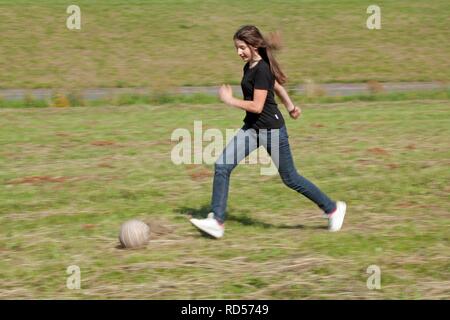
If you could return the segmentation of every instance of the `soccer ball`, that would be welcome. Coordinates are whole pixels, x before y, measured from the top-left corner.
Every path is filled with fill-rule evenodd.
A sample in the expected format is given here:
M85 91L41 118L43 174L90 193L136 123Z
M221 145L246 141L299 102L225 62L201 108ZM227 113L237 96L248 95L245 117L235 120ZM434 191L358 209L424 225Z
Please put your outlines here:
M150 230L149 226L145 223L141 221L137 220L130 220L122 224L119 235L119 240L121 244L124 248L136 248L141 247L145 245L149 242L150 238Z

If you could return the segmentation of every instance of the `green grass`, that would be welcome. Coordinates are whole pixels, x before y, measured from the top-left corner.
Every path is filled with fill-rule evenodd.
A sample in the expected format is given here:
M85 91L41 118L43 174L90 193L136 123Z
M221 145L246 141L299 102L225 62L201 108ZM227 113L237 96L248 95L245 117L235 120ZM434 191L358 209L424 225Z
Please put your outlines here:
M78 107L82 106L93 107L114 105L119 106L150 104L162 105L167 104L216 104L220 102L218 96L200 93L188 95L178 94L123 94L103 99L85 100L70 93L67 96L67 102L66 107ZM431 90L427 91L419 91L365 94L357 94L345 96L308 96L295 93L290 95L292 100L302 104L320 103L325 104L344 102L373 101L400 101L425 100L450 100L450 90ZM29 95L23 99L15 100L0 99L0 108L42 108L55 106L55 99L36 99Z
M402 1L380 0L382 30L370 30L366 28L367 8L373 1L349 0L332 1L324 0L288 0L271 3L259 0L199 1L144 1L140 0L76 1L81 9L82 24L80 32L66 29L66 9L72 2L63 0L24 1L0 0L0 88L150 87L158 91L171 86L217 85L222 83L239 84L242 71L242 63L236 54L232 41L233 34L242 24L256 24L264 34L276 30L282 31L285 47L278 57L292 84L302 83L309 78L317 83L329 82L402 81L449 81L449 59L450 51L448 22L449 2L445 0L426 2L418 0Z
M187 221L188 214L203 216L208 213L212 186L212 165L173 165L169 155L176 142L170 142L171 133L177 128L193 129L194 120L202 120L204 128L239 129L244 113L221 104L197 105L178 103L132 105L127 107L107 106L92 108L0 108L0 298L132 298L159 299L252 298L261 299L358 298L441 299L450 297L449 248L449 163L450 105L448 100L418 100L305 104L301 120L287 120L291 147L298 171L310 179L334 199L345 199L348 204L348 214L343 231L334 235L327 232L319 209L308 200L284 186L278 176L260 176L260 165L240 165L232 173L225 238L217 241L202 237ZM117 250L119 225L132 217L151 223L152 239L146 248L137 250ZM66 288L66 270L71 264L81 267L82 289L75 292ZM367 267L374 264L381 268L381 290L367 290Z

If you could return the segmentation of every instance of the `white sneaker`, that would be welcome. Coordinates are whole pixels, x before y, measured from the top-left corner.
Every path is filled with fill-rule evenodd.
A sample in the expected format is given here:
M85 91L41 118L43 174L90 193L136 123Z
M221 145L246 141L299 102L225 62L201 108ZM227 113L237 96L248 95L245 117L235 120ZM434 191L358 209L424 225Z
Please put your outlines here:
M219 224L217 220L214 217L214 213L211 212L206 219L190 219L190 222L199 229L215 238L220 238L223 236L224 232L224 226Z
M346 203L342 201L337 201L337 207L335 211L336 212L334 212L328 216L328 230L331 232L335 232L340 230L343 224L345 215L346 213Z

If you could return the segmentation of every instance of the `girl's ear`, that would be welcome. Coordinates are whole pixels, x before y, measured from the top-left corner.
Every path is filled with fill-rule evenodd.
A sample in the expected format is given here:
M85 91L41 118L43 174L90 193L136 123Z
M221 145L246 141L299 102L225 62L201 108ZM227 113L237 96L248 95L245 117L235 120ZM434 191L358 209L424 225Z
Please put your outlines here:
M259 54L258 48L251 46L252 55L256 54L260 55Z

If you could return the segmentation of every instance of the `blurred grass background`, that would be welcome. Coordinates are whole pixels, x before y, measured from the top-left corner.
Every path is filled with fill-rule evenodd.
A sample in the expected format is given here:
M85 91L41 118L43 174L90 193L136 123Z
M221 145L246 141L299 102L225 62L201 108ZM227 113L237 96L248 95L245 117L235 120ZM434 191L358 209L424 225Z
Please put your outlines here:
M149 104L154 105L173 104L175 103L204 105L209 104L216 104L220 102L218 96L210 94L199 93L195 94L175 94L171 93L155 94L126 94L110 95L109 97L100 99L86 99L80 95L69 93L68 94L60 93L56 93L49 99L36 98L31 95L25 95L23 99L12 100L0 98L0 108L35 108L58 107L88 107L109 106L113 105L118 106L136 105ZM400 101L423 100L446 100L450 99L450 90L440 89L435 90L416 90L405 92L386 92L359 94L354 94L342 96L314 95L309 96L295 93L290 95L291 99L297 103L321 103L325 104L342 102L363 101ZM239 92L235 92L236 96L239 96ZM282 103L279 107L283 108Z
M219 104L199 105L179 104L141 105L122 107L0 109L0 273L2 298L156 298L160 299L233 298L303 299L310 298L416 299L421 298L441 299L449 297L449 217L448 206L450 105L448 101L357 102L305 105L302 120L287 122L296 168L335 199L345 199L348 204L348 215L342 233L330 234L318 208L308 200L284 186L278 176L260 176L261 165L243 165L236 168L232 176L225 238L217 242L203 237L187 222L188 215L207 216L212 186L213 165L174 165L169 158L175 143L170 141L171 133L178 127L192 131L194 121L203 120L203 128L238 128L243 114ZM138 218L151 224L152 239L146 248L138 250L117 250L119 225L130 218ZM74 291L66 289L66 267L77 264L81 268L82 290ZM368 290L366 268L374 263L381 268L381 290Z
M326 231L326 221L313 203L284 186L278 176L260 176L260 165L241 165L234 170L230 186L229 213L224 240L214 241L203 237L187 222L188 215L205 216L209 211L213 169L211 164L174 166L169 157L176 142L169 141L172 132L179 127L192 131L194 121L203 120L203 128L239 129L244 113L217 102L217 97L201 94L189 96L167 94L169 88L179 86L239 84L243 66L233 49L232 35L241 24L257 24L263 32L281 30L286 47L278 56L292 83L370 82L375 86L386 81L439 81L445 83L449 81L448 1L378 1L382 14L382 30L366 30L368 1L285 1L276 4L262 1L76 1L82 11L82 31L66 30L66 8L72 1L0 1L0 88L52 88L55 92L49 101L28 95L18 101L0 100L0 298L163 299L422 299L446 299L450 298L449 232L449 157L450 104L448 90L389 93L383 91L345 97L322 95L292 95L295 103L302 103L303 114L299 121L291 121L283 108L297 169L334 198L346 200L350 209L342 233L331 234ZM120 224L134 217L150 223L152 239L146 248L138 250L117 249ZM148 87L154 94L130 94L93 101L81 98L80 89L100 87ZM66 268L71 265L81 266L81 291L66 289ZM381 290L368 290L366 268L375 264L381 268Z
M149 87L160 91L169 87L197 85L239 84L242 71L242 64L235 52L232 37L237 28L244 24L255 24L265 33L277 30L282 31L285 47L278 57L288 76L290 84L303 83L307 78L316 82L365 82L369 80L386 81L449 81L450 30L448 20L450 3L445 0L428 2L419 0L401 1L380 0L376 3L381 7L382 30L370 30L366 28L367 8L373 1L356 0L324 1L289 0L270 3L258 0L240 1L233 0L225 1L144 1L140 0L122 1L76 1L81 9L82 28L79 32L66 29L67 9L72 1L24 1L0 0L0 7L0 88L55 88L126 87Z

